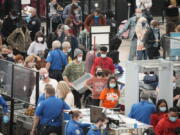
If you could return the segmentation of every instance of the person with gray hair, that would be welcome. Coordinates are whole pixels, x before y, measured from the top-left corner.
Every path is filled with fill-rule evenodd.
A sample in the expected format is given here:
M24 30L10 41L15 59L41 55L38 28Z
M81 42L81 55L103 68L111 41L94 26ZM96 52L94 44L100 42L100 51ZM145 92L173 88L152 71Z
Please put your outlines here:
M72 50L70 42L66 41L62 43L62 51L67 55L67 59L68 63L72 62L71 51Z
M60 50L61 45L60 41L56 40L57 41L53 41L52 46L53 50L49 52L47 57L46 59L47 65L46 63L46 68L49 72L49 76L54 79L55 79L59 82L61 80L63 80L62 75L62 73L64 69L67 64L67 57L64 52Z
M130 112L128 116L131 118L135 119L141 122L148 124L150 124L150 120L151 114L155 112L156 108L154 104L148 101L150 96L149 93L143 91L142 93L141 91L140 97L141 101L138 103L133 105Z

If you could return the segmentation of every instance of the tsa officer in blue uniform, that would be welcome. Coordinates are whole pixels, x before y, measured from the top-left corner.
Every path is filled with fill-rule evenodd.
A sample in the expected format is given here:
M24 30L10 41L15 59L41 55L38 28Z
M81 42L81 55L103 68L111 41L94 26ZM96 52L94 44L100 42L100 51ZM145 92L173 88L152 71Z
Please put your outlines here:
M63 111L68 110L70 109L68 105L62 100L55 97L55 89L51 86L53 85L48 85L50 86L46 86L46 89L45 94L46 98L45 100L40 102L37 107L35 113L34 121L32 130L31 135L35 135L37 128L38 124L38 122L40 127L38 130L40 129L40 135L48 135L51 133L57 133L55 134L59 135L63 134L61 132L62 121L61 116L63 115Z
M81 121L82 117L83 117L81 112L79 111L71 111L71 113L70 113L72 116L72 120L69 121L66 125L65 131L65 135L85 135L83 132L83 128L92 126L89 124L81 123Z
M106 126L107 120L105 117L101 117L97 118L97 119L94 125L93 124L87 134L88 135L108 135L107 132Z

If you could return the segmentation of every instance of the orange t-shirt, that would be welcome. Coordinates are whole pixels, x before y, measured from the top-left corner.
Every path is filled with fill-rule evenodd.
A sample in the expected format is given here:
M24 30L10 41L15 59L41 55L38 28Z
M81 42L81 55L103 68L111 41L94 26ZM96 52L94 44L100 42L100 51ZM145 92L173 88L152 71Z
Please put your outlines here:
M108 108L115 108L118 103L118 100L120 96L120 94L119 89L117 93L116 90L112 88L108 89L109 88L105 88L101 93L99 99L102 100L102 106Z

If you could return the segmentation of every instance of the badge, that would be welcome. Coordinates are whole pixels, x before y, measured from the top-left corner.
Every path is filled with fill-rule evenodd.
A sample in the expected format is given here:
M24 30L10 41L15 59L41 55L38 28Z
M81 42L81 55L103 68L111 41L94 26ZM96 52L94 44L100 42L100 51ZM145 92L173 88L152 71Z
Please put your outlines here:
M76 135L80 135L80 130L77 130L75 131Z
M32 25L35 25L36 23L36 21L32 21Z

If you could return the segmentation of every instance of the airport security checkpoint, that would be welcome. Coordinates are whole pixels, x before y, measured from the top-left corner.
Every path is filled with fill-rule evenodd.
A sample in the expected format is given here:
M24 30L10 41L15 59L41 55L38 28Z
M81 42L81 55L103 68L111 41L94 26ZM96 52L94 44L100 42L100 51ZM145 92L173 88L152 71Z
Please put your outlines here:
M180 135L180 0L0 0L0 135Z

